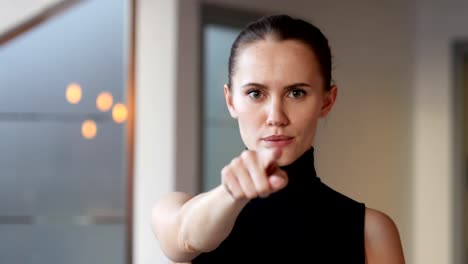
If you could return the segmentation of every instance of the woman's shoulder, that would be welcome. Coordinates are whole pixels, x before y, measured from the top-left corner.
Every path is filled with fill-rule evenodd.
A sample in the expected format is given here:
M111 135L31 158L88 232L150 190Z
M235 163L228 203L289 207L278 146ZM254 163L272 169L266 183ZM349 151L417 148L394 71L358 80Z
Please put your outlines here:
M365 235L367 239L374 240L379 240L383 238L392 238L390 239L399 238L398 230L395 223L391 217L383 212L375 209L366 207L365 212Z
M403 251L400 237L398 229L392 218L388 215L375 209L370 208L366 208L365 213L365 232L364 232L366 252L366 256L368 260L375 260L368 263L404 263ZM381 259L383 255L392 259Z

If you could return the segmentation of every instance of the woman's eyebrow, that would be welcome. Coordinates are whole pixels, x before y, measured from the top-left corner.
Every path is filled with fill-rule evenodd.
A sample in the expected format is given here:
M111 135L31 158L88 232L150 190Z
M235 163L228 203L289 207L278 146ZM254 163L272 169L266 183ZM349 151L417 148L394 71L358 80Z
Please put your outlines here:
M242 84L242 88L249 87L256 87L264 89L265 89L268 87L265 85L253 82L250 82L243 85ZM309 84L305 83L296 83L289 85L283 88L285 89L288 89L300 87L312 87Z
M242 84L242 88L248 87L252 87L252 86L264 89L268 87L266 86L258 83L252 82L248 82L250 83L247 83L243 85Z
M301 87L312 87L309 84L305 83L294 83L296 84L289 85L284 88L288 90L289 90L289 89Z

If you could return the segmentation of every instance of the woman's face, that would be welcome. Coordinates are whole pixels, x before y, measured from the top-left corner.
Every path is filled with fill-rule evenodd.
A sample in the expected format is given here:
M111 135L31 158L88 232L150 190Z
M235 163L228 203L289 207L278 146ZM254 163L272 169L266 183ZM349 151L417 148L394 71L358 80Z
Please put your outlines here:
M337 90L334 86L328 93L324 88L324 81L320 72L318 61L313 51L300 41L292 40L277 41L269 39L249 44L243 47L238 55L232 82L232 88L224 87L226 102L232 117L238 119L239 127L241 136L248 149L259 151L276 148L282 148L282 155L278 162L281 167L290 164L312 146L317 125L318 119L326 116L332 107L336 98Z

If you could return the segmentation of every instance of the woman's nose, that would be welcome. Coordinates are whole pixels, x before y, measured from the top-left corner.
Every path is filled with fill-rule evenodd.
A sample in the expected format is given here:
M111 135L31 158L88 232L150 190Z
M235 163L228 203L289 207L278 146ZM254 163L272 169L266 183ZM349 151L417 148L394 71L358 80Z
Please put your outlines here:
M266 121L268 126L284 126L288 125L289 121L287 116L284 110L283 103L279 100L273 100L269 103L267 112L268 112Z

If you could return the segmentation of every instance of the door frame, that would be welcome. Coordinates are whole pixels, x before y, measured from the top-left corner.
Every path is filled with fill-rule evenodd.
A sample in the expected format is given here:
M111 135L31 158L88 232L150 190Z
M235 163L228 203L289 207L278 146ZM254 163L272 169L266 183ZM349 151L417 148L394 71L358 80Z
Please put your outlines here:
M464 219L465 215L464 211L465 206L465 193L468 189L467 161L464 148L466 139L464 135L467 133L464 129L464 122L467 118L464 113L464 104L467 104L468 102L464 102L464 84L465 72L464 68L468 66L468 39L461 39L453 42L452 50L453 80L453 96L452 101L453 113L453 141L454 157L452 164L454 169L453 180L454 184L453 197L453 218L452 229L454 240L453 253L454 259L454 263L464 263L467 256L464 250L467 242L464 235L468 223L468 219Z

